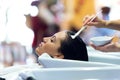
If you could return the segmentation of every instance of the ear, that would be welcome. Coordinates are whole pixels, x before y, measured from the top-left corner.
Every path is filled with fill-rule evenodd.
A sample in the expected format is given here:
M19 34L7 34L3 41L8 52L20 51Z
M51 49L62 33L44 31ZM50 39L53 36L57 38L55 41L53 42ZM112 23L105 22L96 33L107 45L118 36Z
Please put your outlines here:
M56 58L63 59L64 57L64 55L62 54L57 54L53 57Z

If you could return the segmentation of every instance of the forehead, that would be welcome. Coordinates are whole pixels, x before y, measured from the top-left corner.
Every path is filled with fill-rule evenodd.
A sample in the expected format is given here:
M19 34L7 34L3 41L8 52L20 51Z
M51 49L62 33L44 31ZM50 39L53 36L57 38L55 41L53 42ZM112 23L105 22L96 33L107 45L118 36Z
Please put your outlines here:
M66 31L61 31L55 34L56 38L61 39L65 39L67 35Z

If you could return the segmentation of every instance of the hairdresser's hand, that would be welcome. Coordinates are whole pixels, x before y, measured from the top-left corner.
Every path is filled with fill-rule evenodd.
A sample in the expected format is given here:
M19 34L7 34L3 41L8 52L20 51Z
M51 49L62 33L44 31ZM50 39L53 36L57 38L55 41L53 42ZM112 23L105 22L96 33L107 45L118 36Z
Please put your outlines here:
M85 16L83 20L83 25L91 26L95 26L99 28L102 27L104 27L106 25L106 21L101 19L97 17L91 22L89 22L94 16L95 15L91 16Z
M95 46L91 41L90 45L95 49L103 52L120 52L120 43L118 43L118 38L114 37L112 41L109 43L105 45L101 46Z

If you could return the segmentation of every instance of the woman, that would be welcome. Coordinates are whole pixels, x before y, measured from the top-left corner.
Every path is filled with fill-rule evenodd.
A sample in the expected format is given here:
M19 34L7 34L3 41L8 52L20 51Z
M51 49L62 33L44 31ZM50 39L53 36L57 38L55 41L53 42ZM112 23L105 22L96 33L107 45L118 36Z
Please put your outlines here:
M79 36L78 36L74 39L71 38L71 34L72 35L75 33L68 31L63 31L59 32L50 37L47 37L43 38L43 43L42 41L36 49L36 53L40 56L41 54L46 52L47 53L54 58L68 59L77 60L88 61L88 56L86 46L85 44Z
M91 18L91 16L85 16L84 21L83 19L83 24L86 23L85 25L90 26L96 26L98 28L107 28L116 30L120 30L120 19L116 20L109 20L111 21L101 19L97 17L91 22L89 22ZM120 44L118 38L119 37L114 37L116 38L112 38L116 41L111 41L111 42L105 45L101 46L96 46L92 43L89 44L94 48L94 49L105 52L120 52Z

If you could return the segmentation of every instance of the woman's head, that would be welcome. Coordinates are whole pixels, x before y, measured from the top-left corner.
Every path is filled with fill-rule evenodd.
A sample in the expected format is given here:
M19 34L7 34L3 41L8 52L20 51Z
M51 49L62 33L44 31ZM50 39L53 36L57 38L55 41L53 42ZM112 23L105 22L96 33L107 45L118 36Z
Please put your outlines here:
M88 61L88 58L86 46L85 44L80 37L77 37L74 39L71 38L70 35L75 34L69 31L62 31L60 32L59 32L55 34L51 37L47 37L42 40L44 41L39 44L39 47L36 48L36 51L38 55L42 55L41 54L46 52L47 53L51 56L55 58L62 58L66 59L79 60Z
M69 31L65 32L67 33L67 38L61 42L61 48L60 46L59 51L63 54L65 59L81 60L88 61L88 56L86 46L82 39L78 36L74 39L71 38L71 35L74 35L74 33Z

